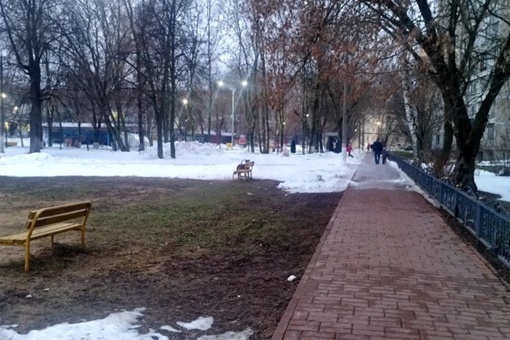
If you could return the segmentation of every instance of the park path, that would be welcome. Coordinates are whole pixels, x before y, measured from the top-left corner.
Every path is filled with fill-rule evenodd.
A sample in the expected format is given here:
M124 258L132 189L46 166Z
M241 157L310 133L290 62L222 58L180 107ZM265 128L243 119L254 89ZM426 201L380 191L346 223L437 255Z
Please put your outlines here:
M452 231L432 205L419 194L409 190L398 171L388 165L375 165L372 157L366 155L353 178L352 184L347 188L273 336L272 340L404 339L438 340L443 339L483 340L492 339L510 339L510 293L507 285L499 280L485 261L474 249L467 245Z

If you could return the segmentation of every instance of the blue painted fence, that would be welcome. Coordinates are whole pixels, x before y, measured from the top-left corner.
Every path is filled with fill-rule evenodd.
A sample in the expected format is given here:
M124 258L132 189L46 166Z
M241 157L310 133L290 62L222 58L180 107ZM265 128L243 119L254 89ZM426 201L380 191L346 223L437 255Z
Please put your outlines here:
M497 212L493 208L481 203L466 193L428 174L423 170L394 155L389 155L388 158L392 161L396 162L401 170L409 176L419 187L433 198L439 202L441 206L460 221L477 239L481 243L498 256L498 257L506 266L510 267L510 218Z

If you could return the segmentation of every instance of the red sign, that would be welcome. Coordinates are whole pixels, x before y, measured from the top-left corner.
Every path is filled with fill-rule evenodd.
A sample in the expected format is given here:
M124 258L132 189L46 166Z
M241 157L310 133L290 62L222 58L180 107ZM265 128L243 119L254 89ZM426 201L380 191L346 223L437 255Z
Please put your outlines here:
M245 145L247 142L246 137L240 137L238 143L238 144Z

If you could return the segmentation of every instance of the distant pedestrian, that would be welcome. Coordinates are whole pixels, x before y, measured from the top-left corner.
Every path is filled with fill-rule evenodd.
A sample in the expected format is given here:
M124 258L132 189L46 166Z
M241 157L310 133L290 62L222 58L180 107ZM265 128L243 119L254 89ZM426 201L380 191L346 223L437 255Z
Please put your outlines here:
M383 150L383 145L379 138L377 138L377 139L372 145L372 149L374 153L375 159L375 164L379 164L382 150Z
M367 145L367 151L370 151L371 147L371 145L369 142Z
M348 156L354 158L352 154L351 155L352 151L352 147L351 143L349 143L346 148L346 153L347 151Z
M386 164L387 158L388 153L387 152L386 148L383 148L382 153L381 151L382 160L382 164Z

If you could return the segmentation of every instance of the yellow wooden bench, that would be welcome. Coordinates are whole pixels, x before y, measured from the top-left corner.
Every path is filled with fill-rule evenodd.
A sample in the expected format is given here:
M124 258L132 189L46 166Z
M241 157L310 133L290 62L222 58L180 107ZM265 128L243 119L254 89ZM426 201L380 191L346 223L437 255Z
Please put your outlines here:
M232 179L234 179L234 176L237 175L239 179L244 179L244 180L252 178L252 170L254 165L254 161L244 160L238 165L236 170L233 173Z
M69 231L75 230L81 232L81 246L84 247L85 243L85 227L91 208L91 202L87 201L40 209L32 211L29 214L26 224L27 231L9 236L0 236L0 245L17 246L25 246L25 263L24 270L29 272L30 266L30 241L42 238L50 237L51 246L53 247L54 239L54 235Z

